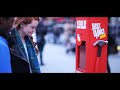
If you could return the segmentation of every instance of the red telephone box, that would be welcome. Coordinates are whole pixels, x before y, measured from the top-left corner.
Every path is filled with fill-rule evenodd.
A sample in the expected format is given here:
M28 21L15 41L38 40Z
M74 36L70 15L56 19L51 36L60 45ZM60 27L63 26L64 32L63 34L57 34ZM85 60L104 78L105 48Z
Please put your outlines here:
M82 73L106 73L107 71L107 48L108 40L107 42L108 38L108 17L76 17L76 72L79 73L79 72Z

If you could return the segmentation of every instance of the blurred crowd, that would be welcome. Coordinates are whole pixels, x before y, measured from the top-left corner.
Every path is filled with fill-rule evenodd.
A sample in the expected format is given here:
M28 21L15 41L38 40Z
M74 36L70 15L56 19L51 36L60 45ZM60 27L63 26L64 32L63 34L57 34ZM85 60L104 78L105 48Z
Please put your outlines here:
M43 20L42 24L43 22L43 27L46 27L46 32L47 32L45 36L45 40L47 43L51 43L59 45L64 45L66 48L66 53L69 53L70 51L75 52L75 47L76 43L75 38L75 17L41 17L42 21Z

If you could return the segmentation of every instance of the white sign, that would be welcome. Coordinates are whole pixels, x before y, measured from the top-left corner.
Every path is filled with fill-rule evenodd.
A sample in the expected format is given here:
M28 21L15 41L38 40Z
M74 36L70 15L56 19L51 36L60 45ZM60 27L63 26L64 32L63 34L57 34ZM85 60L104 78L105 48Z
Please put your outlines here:
M101 23L92 23L92 28L94 37L96 37L96 39L102 35L104 35L105 38L106 33L105 35L105 31L104 28L101 28Z
M79 43L81 41L80 36L81 35L77 34L77 39Z
M77 20L77 29L86 29L86 20Z

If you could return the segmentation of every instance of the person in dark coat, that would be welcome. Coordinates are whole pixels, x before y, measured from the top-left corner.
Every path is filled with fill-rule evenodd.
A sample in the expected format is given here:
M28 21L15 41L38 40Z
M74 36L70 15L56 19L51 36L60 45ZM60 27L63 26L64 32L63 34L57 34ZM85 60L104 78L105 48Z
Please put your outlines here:
M41 73L40 68L40 67L37 56L37 51L35 47L35 45L32 39L32 35L34 32L36 27L37 27L39 19L38 17L17 17L17 21L16 19L15 23L14 27L15 26L11 31L11 38L14 42L10 49L11 51L11 56L12 68L12 72L15 73Z
M36 29L36 31L37 43L40 54L40 64L43 65L44 65L43 58L43 52L46 41L45 43L45 36L47 33L47 26L44 25L44 19L42 17L41 20Z

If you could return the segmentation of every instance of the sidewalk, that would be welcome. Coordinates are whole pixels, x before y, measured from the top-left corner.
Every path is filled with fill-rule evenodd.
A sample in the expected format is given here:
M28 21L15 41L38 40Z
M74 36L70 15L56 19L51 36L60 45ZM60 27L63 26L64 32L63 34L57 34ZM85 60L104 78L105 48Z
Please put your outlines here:
M112 55L112 54L108 56L108 59L111 70L111 73L120 73L120 53L116 54Z

